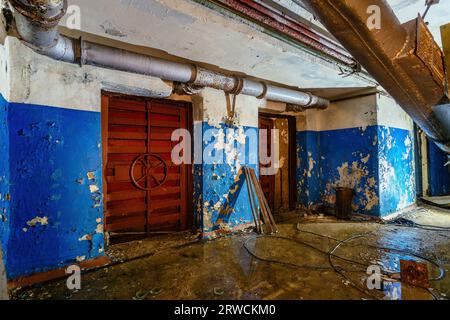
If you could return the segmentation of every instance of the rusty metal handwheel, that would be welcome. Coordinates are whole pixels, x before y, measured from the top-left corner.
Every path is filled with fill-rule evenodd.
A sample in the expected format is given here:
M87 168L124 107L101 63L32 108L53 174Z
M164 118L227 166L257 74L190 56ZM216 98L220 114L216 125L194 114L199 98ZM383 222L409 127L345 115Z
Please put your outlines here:
M134 160L131 167L130 174L131 179L134 185L139 189L147 191L158 188L164 184L167 179L168 171L168 164L158 155L150 153L141 155ZM157 178L161 174L154 171L160 168L164 169L163 170L163 178Z

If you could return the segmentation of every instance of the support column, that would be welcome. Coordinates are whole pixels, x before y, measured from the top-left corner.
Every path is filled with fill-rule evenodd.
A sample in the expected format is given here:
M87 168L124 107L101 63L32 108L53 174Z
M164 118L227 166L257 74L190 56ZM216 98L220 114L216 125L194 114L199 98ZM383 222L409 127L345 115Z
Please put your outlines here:
M235 117L231 120L229 112L232 108L232 96L228 102L223 92L205 88L200 94L193 98L196 117L194 147L195 152L194 187L195 210L203 237L208 238L213 238L225 233L236 231L252 225L253 221L244 174L242 168L248 166L258 171L258 107L262 101L252 97L238 96L236 102Z

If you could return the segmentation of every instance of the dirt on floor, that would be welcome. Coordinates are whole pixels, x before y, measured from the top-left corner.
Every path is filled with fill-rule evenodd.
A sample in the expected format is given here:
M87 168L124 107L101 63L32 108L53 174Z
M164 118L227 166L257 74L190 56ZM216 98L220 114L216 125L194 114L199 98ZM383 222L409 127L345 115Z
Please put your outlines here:
M450 277L446 276L450 262L450 211L426 206L422 206L403 213L397 225L359 217L351 221L341 221L321 215L310 215L302 211L286 214L278 218L279 233L272 236L260 236L251 231L211 241L200 241L191 233L167 235L111 246L107 252L114 265L83 273L81 280L82 290L72 291L67 289L66 279L16 290L12 294L13 299L117 299L154 300L175 299L252 299L318 300L339 299L351 300L370 299L446 299L450 294ZM402 283L400 279L400 260L411 260L427 264L430 278L430 288L422 288ZM370 290L367 282L374 284L373 280L381 279L381 287ZM373 274L367 272L370 266L372 271L379 269L383 274L378 278L373 278Z

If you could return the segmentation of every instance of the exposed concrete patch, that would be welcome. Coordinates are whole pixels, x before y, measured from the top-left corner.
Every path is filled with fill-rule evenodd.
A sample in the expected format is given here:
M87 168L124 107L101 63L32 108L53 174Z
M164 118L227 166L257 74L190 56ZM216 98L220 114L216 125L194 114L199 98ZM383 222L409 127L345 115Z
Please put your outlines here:
M122 37L127 37L127 35L123 33L114 26L110 21L106 20L101 24L100 23L100 28L102 28L104 30L105 34L115 37L124 38Z

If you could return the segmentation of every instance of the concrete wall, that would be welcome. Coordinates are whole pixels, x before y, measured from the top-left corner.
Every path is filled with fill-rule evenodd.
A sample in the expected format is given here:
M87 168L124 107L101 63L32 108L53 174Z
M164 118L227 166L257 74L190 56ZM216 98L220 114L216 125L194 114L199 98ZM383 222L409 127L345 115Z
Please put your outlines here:
M348 187L357 190L353 205L353 209L357 212L378 215L379 203L377 185L377 130L376 107L376 95L363 98L346 100L332 104L328 110L322 111L312 110L299 117L297 127L297 149L299 157L298 184L299 202L308 207L315 207L321 205L332 208L336 202L334 187Z
M206 238L247 226L252 220L246 189L241 169L246 164L258 170L258 109L275 109L283 111L285 106L243 96L237 98L237 114L233 123L226 123L227 103L223 92L207 89L195 96L187 98L172 95L172 84L159 79L92 67L56 62L35 53L15 39L0 32L0 132L1 150L6 156L0 160L0 228L8 277L13 278L59 267L104 255L101 168L101 127L100 118L102 90L149 97L186 99L194 104L194 147L201 155L214 156L225 150L228 156L211 163L197 163L194 167L194 192L196 220ZM69 3L81 6L82 32L63 29L65 33L140 52L149 53L179 61L197 62L215 69L225 69L291 85L309 87L358 86L367 84L354 76L342 79L336 67L278 39L269 36L257 26L203 6L193 1L115 0L73 0ZM326 111L309 111L299 118L299 132L297 137L299 160L298 180L299 200L306 205L324 203L333 204L332 186L346 182L353 184L359 190L353 207L359 212L379 213L381 195L376 177L379 170L378 155L378 104L374 96L358 100L339 102ZM400 142L405 137L396 133ZM388 139L393 131L383 135Z
M200 146L203 157L203 164L196 164L194 183L194 193L197 201L196 212L200 219L203 235L208 238L213 237L248 226L253 220L249 204L247 187L242 167L248 166L258 171L258 108L264 106L265 102L252 97L238 96L236 102L236 116L233 123L227 123L227 101L224 93L211 89L205 89L197 96L193 97L194 104L202 108L202 115L195 124L196 137L202 137L195 140L196 148Z
M413 150L413 128L411 120L391 99L378 95L373 95L367 97L345 100L331 105L329 109L324 111L309 111L298 118L297 149L299 158L297 175L299 202L306 207L326 206L324 208L333 208L336 200L335 187L346 187L354 189L356 193L352 207L355 212L377 216L384 216L413 204L415 200L415 184Z
M2 86L3 106L7 104L7 135L2 135L2 148L9 156L7 169L2 165L2 175L9 184L9 190L2 198L2 207L6 207L6 227L2 228L4 237L5 257L8 277L13 278L47 270L104 255L103 230L103 215L101 185L101 148L100 113L91 110L99 110L99 106L92 98L94 93L88 89L93 83L88 72L38 56L12 38L7 38L2 50L3 60L7 65L6 83ZM87 76L76 77L80 73ZM2 133L6 126L2 123Z
M381 206L380 211L383 216L403 209L415 203L416 199L416 185L415 177L416 171L414 154L414 128L412 120L409 117L392 99L384 96L379 96L377 114L379 128L378 133L380 196L380 200Z
M170 96L172 88L161 80L91 67L84 67L56 62L36 54L13 38L6 38L4 46L0 46L1 75L0 124L1 150L7 155L1 159L0 204L1 211L0 234L3 238L4 255L9 279L31 274L90 259L104 255L101 156L101 130L100 115L102 90L158 97Z
M2 243L2 247L0 249L5 253L1 256L6 260L6 245L8 236L9 228L10 204L10 184L9 155L9 132L7 116L8 114L8 105L0 93L0 152L1 156L0 161L0 243Z
M248 195L241 170L243 165L251 165L257 172L258 108L267 108L267 101L241 95L237 99L235 122L231 124L225 123L227 112L227 103L223 92L207 89L193 97L172 96L172 84L157 79L86 66L82 67L54 61L36 54L13 38L6 38L0 52L3 66L7 65L7 73L2 75L1 126L2 147L10 158L2 157L2 191L11 195L10 201L2 201L1 207L6 209L7 219L0 230L5 239L4 244L8 277L13 278L53 269L104 255L105 246L103 238L103 206L100 111L102 90L152 97L191 100L194 106L195 134L194 148L200 148L200 154L216 153L225 150L229 156L223 162L195 165L194 187L196 220L205 237L215 237L218 233L239 229L251 223L252 218L247 199Z

